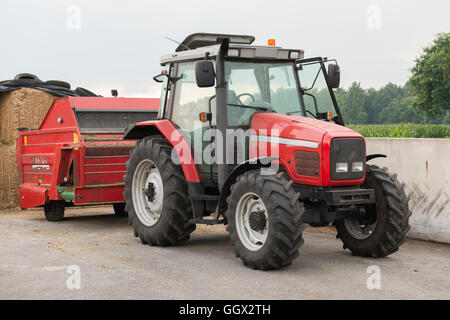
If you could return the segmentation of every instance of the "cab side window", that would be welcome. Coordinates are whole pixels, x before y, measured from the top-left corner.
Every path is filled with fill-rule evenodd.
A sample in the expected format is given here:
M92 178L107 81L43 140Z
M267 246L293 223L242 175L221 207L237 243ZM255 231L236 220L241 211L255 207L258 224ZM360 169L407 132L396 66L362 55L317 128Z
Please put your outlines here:
M171 116L171 120L181 128L190 133L192 133L194 129L194 121L199 121L199 112L208 112L208 102L211 97L215 95L215 87L203 88L199 88L196 83L195 74L195 62L179 63L176 76L178 80L176 82L174 90L173 104ZM214 98L211 105L215 104ZM203 123L203 127L207 124ZM212 109L213 113L215 108Z
M160 102L158 114L158 119L166 118L167 114L166 113L166 109L167 105L170 105L170 100L169 102L170 96L170 82L168 81L168 77L162 77L162 88L160 98ZM170 76L172 76L173 68L169 65L165 67L165 71L167 71L168 72Z

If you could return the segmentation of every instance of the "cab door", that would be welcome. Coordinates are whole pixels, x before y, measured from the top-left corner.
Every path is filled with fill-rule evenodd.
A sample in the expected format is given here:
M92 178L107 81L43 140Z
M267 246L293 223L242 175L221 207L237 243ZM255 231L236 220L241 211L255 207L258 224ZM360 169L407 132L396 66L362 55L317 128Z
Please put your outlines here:
M191 151L202 181L206 185L214 183L212 176L214 174L212 170L216 171L215 166L215 159L211 159L208 149L214 151L214 139L210 137L214 136L214 125L207 122L201 122L199 116L201 112L212 112L215 120L215 87L201 88L197 86L195 76L195 62L183 62L177 64L175 75L175 82L172 105L170 115L170 119L176 127L183 131L186 139L190 140ZM209 104L211 100L211 110L209 110Z

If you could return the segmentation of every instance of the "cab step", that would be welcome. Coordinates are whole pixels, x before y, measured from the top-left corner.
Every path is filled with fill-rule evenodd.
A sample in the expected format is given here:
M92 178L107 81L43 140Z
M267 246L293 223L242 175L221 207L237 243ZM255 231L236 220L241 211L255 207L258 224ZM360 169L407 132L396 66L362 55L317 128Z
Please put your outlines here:
M224 219L190 219L189 221L190 223L201 224L211 225L224 224Z

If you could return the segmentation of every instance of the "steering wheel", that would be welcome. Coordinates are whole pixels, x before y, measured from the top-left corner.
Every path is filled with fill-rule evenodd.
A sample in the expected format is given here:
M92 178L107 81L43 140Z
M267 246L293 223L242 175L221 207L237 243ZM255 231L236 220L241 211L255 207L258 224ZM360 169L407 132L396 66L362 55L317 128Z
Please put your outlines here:
M236 96L236 97L242 105L244 105L240 99L243 96L249 96L252 100L253 103L255 100L254 96L252 94L248 93L243 93Z

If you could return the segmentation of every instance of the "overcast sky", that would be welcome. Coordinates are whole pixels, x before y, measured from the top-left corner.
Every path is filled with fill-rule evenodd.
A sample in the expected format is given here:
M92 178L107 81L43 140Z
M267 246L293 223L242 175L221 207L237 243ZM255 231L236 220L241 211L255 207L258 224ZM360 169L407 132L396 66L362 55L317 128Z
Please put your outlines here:
M346 88L354 81L360 82L363 87L379 87L389 82L403 85L409 76L409 69L423 47L430 43L436 33L450 31L450 0L370 1L363 0L343 1L289 1L285 0L255 1L244 0L204 1L141 1L71 0L45 1L1 0L0 11L1 48L0 53L0 80L11 79L16 73L27 72L36 74L43 80L55 79L66 80L74 86L82 86L103 95L109 95L110 89L118 89L121 96L159 97L159 88L151 78L160 71L159 57L174 50L177 45L165 39L165 35L181 41L189 34L197 32L207 32L253 34L256 38L255 44L266 44L268 38L275 38L278 46L305 49L305 57L323 56L336 58L341 66L341 85Z

